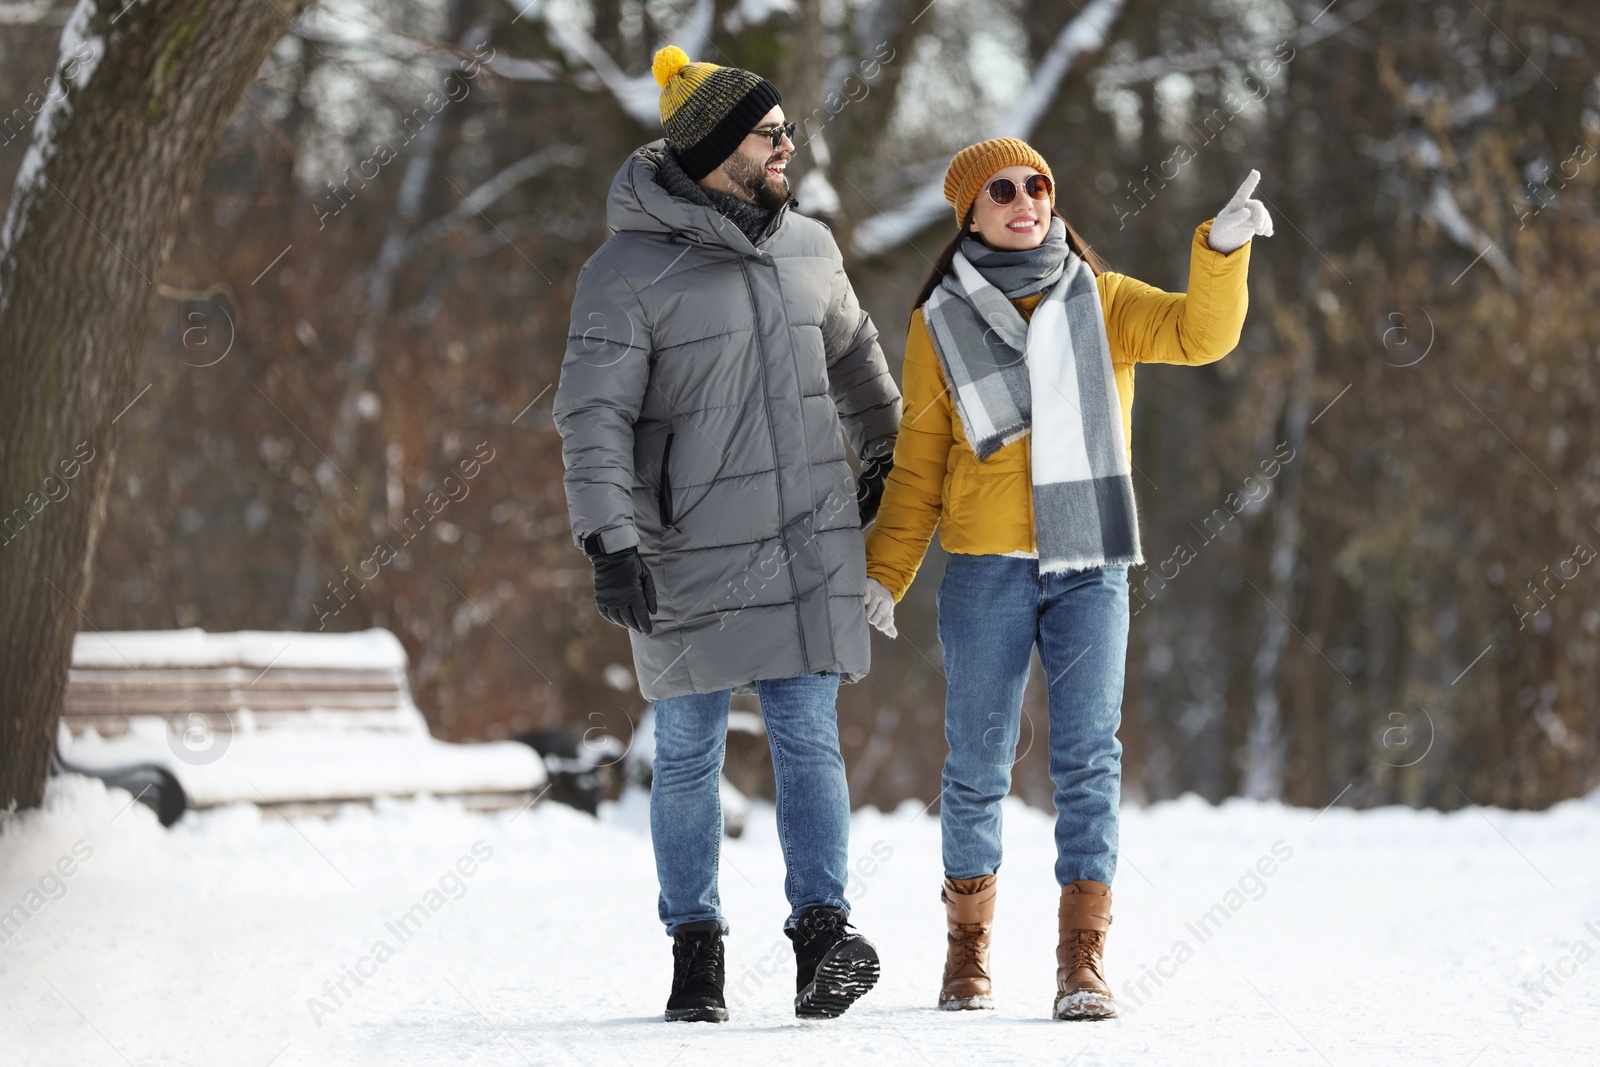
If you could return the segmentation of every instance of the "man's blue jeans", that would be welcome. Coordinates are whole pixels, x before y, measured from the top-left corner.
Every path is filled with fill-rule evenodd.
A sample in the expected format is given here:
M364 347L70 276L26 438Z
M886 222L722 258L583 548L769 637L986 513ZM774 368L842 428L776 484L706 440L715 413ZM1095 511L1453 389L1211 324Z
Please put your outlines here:
M839 749L835 703L840 680L836 671L755 683L771 749L777 792L777 824L787 870L785 890L792 909L786 926L792 928L803 910L824 905L850 910L845 897L850 809L844 762ZM718 879L723 828L719 786L724 757L731 690L664 698L654 703L655 743L650 811L651 831L660 888L659 913L669 935L686 923L715 919L725 934L729 928L720 910Z
M947 679L946 736L950 751L944 767L941 818L945 875L964 880L994 873L1002 861L1000 801L1009 791L1020 731L1020 710L1036 642L1048 684L1050 774L1055 786L1057 879L1061 886L1082 878L1110 884L1116 869L1122 746L1115 733L1120 725L1129 614L1126 564L1041 576L1036 558L951 553L938 593L938 625Z

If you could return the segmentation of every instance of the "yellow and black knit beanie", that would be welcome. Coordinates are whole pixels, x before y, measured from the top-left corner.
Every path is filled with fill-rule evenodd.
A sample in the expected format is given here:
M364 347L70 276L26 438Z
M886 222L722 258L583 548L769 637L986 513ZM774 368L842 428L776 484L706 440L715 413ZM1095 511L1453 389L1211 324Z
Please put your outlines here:
M958 152L949 165L944 182L944 197L955 210L958 226L964 225L968 211L987 180L1000 170L1015 165L1029 166L1050 177L1052 185L1050 200L1053 208L1055 202L1054 179L1049 165L1033 147L1018 138L1000 137L973 145Z
M668 45L655 53L652 72L661 89L660 114L667 137L684 171L695 181L704 177L726 160L755 126L782 99L777 89L764 78L743 69L704 62L693 63L682 49Z

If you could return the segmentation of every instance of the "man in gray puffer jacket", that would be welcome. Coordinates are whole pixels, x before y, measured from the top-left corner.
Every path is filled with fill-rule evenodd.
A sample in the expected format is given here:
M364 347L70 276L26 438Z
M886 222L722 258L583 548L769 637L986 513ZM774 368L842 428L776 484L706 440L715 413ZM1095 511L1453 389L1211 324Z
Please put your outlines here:
M862 525L875 509L899 427L901 398L827 226L793 212L784 168L795 147L774 86L748 71L697 62L669 46L654 59L666 138L635 150L613 180L606 209L611 236L580 272L554 414L563 439L566 490L575 541L594 563L597 603L608 620L628 627L640 690L654 704L655 734L651 810L662 920L674 940L675 972L667 1019L724 1020L722 936L727 933L716 886L721 827L719 784L731 692L757 692L772 748L791 913L786 924L797 958L797 1015L823 1018L841 1013L876 981L878 961L870 941L846 929L849 802L837 737L836 690L870 668ZM859 484L848 465L844 436L864 465Z

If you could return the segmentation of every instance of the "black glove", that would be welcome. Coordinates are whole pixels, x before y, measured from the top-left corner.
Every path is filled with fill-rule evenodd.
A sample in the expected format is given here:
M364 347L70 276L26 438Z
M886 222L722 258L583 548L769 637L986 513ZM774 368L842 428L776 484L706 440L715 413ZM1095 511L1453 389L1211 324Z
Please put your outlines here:
M657 610L657 598L652 578L635 546L617 552L589 554L594 570L595 597L600 614L610 622L649 635L654 629L650 614ZM598 537L586 538L585 549L598 546Z
M879 509L886 481L893 464L892 453L864 461L857 485L856 498L863 528L873 522Z

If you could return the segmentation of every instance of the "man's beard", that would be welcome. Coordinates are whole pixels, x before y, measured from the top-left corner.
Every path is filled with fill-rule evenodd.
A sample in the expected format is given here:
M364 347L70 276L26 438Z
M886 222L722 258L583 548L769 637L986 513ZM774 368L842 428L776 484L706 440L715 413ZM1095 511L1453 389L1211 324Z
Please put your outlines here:
M788 180L783 176L773 179L766 174L765 163L757 164L745 155L737 152L730 156L725 169L731 181L746 194L747 198L764 210L775 211L789 200Z

